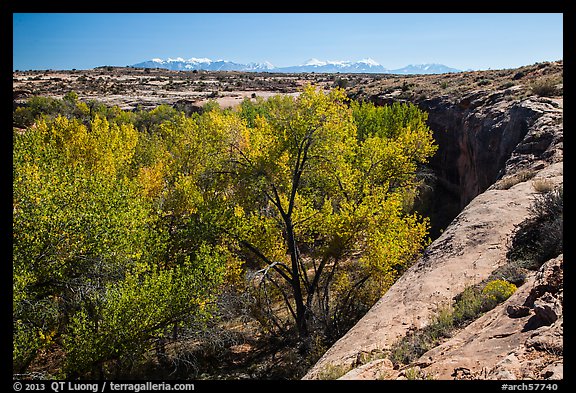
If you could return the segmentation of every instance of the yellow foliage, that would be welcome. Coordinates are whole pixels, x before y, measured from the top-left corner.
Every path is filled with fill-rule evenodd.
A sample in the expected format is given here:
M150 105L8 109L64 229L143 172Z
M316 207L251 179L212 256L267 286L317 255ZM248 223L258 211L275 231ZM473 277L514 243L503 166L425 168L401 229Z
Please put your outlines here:
M505 280L493 280L486 284L482 291L482 295L487 301L496 302L502 302L508 298L516 291L517 287L513 284Z
M137 174L139 185L140 183L142 187L143 193L146 197L153 198L158 197L161 193L163 191L164 185L165 166L163 162L159 161L148 167L140 167L138 170L138 176Z
M236 217L241 218L245 215L244 209L240 206L236 205L235 207L234 205L234 214Z

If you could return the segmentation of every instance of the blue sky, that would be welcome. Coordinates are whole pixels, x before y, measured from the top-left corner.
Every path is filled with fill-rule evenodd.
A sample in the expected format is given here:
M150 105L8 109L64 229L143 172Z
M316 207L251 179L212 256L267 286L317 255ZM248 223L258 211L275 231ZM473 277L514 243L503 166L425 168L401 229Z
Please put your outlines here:
M356 60L371 58L390 70L410 64L437 63L464 70L513 68L538 62L563 59L563 15L559 13L407 13L329 13L325 14L305 13L194 13L187 14L119 13L15 13L13 17L13 69L86 69L104 65L126 66L154 58L177 58L206 57L214 60L223 59L241 63L270 61L275 66L299 65L311 58L323 60Z

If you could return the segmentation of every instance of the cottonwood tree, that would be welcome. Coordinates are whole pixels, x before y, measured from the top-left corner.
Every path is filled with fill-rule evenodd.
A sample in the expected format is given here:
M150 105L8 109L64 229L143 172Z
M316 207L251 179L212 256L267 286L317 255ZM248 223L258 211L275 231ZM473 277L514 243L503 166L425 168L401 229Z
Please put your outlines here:
M240 265L251 280L246 286L254 297L252 306L269 328L289 336L294 327L303 343L317 330L335 338L343 333L352 314L360 315L359 304L368 306L402 274L426 241L428 221L410 212L417 186L416 171L436 150L424 113L409 104L382 108L348 101L342 89L323 93L308 85L297 98L286 96L244 101L238 110L221 110L216 104L206 107L204 113L188 116L164 106L147 114L129 114L119 109L82 105L74 94L54 107L75 107L79 111L64 110L66 116L57 116L58 110L36 113L29 129L14 131L13 160L13 287L14 373L23 373L48 350L64 353L59 372L64 378L110 375L110 364L116 362L118 369L143 357L179 327L209 318L221 288L241 281Z
M192 320L201 320L210 314L211 303L226 272L226 259L220 248L198 240L194 252L172 252L174 246L163 219L166 211L161 200L173 194L164 190L171 173L163 171L163 164L170 168L165 144L161 138L146 146L139 146L144 140L132 124L111 122L97 115L87 125L75 118L38 119L32 128L14 134L13 161L13 287L14 373L23 373L48 350L66 354L54 371L67 378L103 376L110 362L131 363L149 352L170 327ZM180 203L167 204L169 209L186 208L190 203L187 198L180 198Z
M326 94L308 85L298 97L278 96L256 103L244 102L239 113L246 121L246 127L238 127L231 160L232 188L229 202L234 204L235 227L228 230L238 242L247 265L255 268L259 287L265 294L262 302L273 325L281 331L286 331L286 316L294 321L299 337L305 341L309 338L312 326L321 325L325 331L336 330L355 300L370 283L377 286L379 295L401 274L425 243L428 223L426 219L407 213L415 191L415 173L418 165L426 162L436 149L429 129L425 124L425 115L412 106L397 106L385 113L369 104L354 104L351 109L343 90L335 89ZM285 311L278 309L278 301L285 303Z

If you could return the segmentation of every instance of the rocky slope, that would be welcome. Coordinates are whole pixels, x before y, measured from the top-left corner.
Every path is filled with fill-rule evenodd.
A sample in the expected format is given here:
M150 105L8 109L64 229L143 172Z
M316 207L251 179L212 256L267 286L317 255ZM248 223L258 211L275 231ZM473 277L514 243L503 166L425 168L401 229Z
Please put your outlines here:
M554 188L563 184L563 151L562 98L558 91L548 97L531 94L517 98L505 90L486 89L469 91L463 94L411 100L429 112L429 123L441 148L433 163L438 177L438 188L445 190L433 209L436 216L450 223L417 261L349 332L331 347L303 379L325 379L327 370L349 370L341 379L407 379L406 370L410 370L410 377L441 379L561 379L563 375L562 256L545 263L540 271L530 277L507 301L484 315L411 364L395 368L386 355L392 344L409 333L428 325L440 307L449 303L467 287L485 280L498 268L506 264L508 247L515 230L530 214L530 206L539 191L539 183ZM365 98L382 103L396 100L393 93L365 95Z

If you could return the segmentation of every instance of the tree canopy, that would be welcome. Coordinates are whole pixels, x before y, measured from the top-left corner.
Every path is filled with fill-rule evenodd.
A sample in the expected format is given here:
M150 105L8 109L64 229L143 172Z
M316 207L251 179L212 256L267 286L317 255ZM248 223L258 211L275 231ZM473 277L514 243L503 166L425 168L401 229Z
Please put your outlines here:
M426 125L426 114L408 103L379 108L369 103L350 102L341 88L323 92L307 85L298 97L282 96L245 101L235 109L222 109L212 103L203 113L189 116L164 105L150 112L131 113L79 101L76 94L68 94L64 100L33 98L31 107L18 110L17 117L27 129L14 129L13 164L13 278L14 373L24 373L50 349L65 353L59 368L62 377L101 377L138 360L171 334L210 318L216 309L219 293L228 286L239 286L251 296L256 317L268 333L296 337L308 351L311 336L319 332L332 340L342 335L354 319L361 316L397 279L427 243L428 220L413 212L412 205L418 186L416 174L436 149L430 129Z

